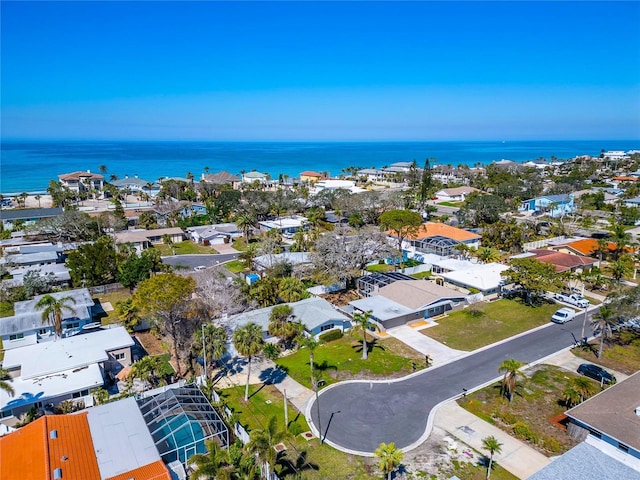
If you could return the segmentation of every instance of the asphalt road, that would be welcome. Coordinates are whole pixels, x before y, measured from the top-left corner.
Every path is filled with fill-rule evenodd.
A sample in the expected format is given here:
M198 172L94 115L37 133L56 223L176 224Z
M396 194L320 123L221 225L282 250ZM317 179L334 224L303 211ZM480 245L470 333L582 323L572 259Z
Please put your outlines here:
M416 445L426 431L428 417L434 406L446 400L459 396L463 391L486 383L499 376L498 367L506 359L515 358L527 364L555 353L574 344L581 334L584 312L565 325L553 324L491 348L474 353L448 364L411 375L399 381L381 382L362 381L337 384L321 391L319 398L321 427L327 441L338 448L362 454L370 454L382 443L394 442L399 449ZM309 410L313 424L318 431L318 420L317 407L314 400ZM587 320L586 335L591 335Z
M163 263L171 265L175 267L180 266L192 270L197 266L204 265L202 266L209 267L214 266L227 261L237 258L237 254L214 254L184 255L167 256L162 258Z

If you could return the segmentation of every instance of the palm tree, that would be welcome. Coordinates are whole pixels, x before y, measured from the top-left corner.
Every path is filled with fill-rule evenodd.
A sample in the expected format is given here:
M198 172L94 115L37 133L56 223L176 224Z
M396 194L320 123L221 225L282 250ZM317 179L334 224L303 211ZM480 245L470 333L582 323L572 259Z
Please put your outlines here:
M486 263L497 262L500 258L500 252L494 248L488 247L480 247L478 250L476 255L479 260Z
M303 334L299 336L297 341L299 346L308 348L309 352L309 360L311 376L311 383L313 383L314 375L314 353L316 349L321 343L313 337L308 337Z
M250 232L252 228L256 227L256 219L251 215L247 213L243 213L236 218L236 222L237 228L241 229L247 242L249 241Z
M378 468L386 475L388 480L391 480L393 471L400 465L403 459L403 452L397 448L393 442L386 444L383 441L379 446L374 453L378 460Z
M511 403L515 391L517 378L518 369L523 366L523 363L515 359L508 359L503 361L498 370L499 373L504 372L501 389L501 395L506 395Z
M244 401L248 401L249 395L249 387L251 366L252 358L262 351L264 344L261 327L255 323L251 322L235 330L233 334L233 342L239 354L248 358L247 380L246 384Z
M493 462L494 453L501 453L501 449L502 445L494 436L485 437L482 441L483 449L487 450L490 454L486 477L487 480L490 478L490 474Z
M603 350L604 340L612 335L612 328L615 324L614 323L615 312L608 306L602 306L597 314L594 315L590 325L595 334L596 332L600 331L600 342L598 354L598 358L600 358Z
M591 396L596 393L596 387L595 383L591 380L587 378L583 377L576 377L571 380L570 387L577 392L580 397L580 403Z
M251 431L251 440L247 445L249 452L258 454L261 459L266 462L272 470L275 465L277 460L278 454L274 448L274 446L283 441L286 437L286 433L278 428L277 418L275 415L270 418L266 427L262 429ZM265 477L269 478L268 473Z
M616 261L624 252L627 245L631 240L631 235L626 230L624 225L619 223L611 224L610 230L613 235L613 239L616 244L615 257Z
M566 406L570 408L580 403L582 398L579 392L575 390L575 389L571 384L564 389L562 398L566 405Z
M213 440L209 440L205 442L207 449L207 454L196 454L190 457L187 464L195 464L196 468L189 478L196 480L205 480L218 479L222 470L229 465L228 456L228 451L221 448L217 442Z
M8 371L4 368L0 368L0 390L4 390L9 396L14 396L15 392L13 388L10 384L11 378Z
M196 350L204 356L203 360L217 362L227 353L227 345L228 335L227 330L223 327L219 327L212 323L207 323L201 328L194 331L194 346ZM204 367L206 373L206 364Z
M363 348L362 359L365 360L368 358L367 345L367 335L366 331L370 324L369 318L370 318L372 314L371 310L363 313L357 312L353 313L353 319L354 323L362 329L363 339L362 337L363 344Z
M75 300L72 296L67 296L57 299L51 295L47 294L42 297L35 305L35 310L43 310L42 315L42 322L53 326L56 336L60 337L62 334L62 315L63 309L74 313L74 309L68 305L68 302L75 304Z
M624 276L629 276L633 273L635 268L635 264L633 259L631 255L626 254L621 256L616 260L611 263L610 268L612 278L619 283Z

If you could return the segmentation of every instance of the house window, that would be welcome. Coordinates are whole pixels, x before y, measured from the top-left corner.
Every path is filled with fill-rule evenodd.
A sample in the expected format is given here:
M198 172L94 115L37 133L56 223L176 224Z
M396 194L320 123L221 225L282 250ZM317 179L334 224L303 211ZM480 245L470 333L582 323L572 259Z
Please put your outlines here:
M629 446L628 446L624 444L619 442L618 444L618 448L624 452L627 453L629 452Z
M320 327L320 332L323 332L334 328L334 324L332 323L330 324L324 325Z
M115 360L124 360L125 358L125 353L115 353L114 356Z
M12 411L13 410L7 410L5 411L0 411L0 418L5 418L13 416Z
M41 328L40 330L39 328L38 334L41 335L46 335L48 332L49 331L45 328Z
M11 335L9 336L9 340L16 340L25 338L23 333L19 333L17 334Z

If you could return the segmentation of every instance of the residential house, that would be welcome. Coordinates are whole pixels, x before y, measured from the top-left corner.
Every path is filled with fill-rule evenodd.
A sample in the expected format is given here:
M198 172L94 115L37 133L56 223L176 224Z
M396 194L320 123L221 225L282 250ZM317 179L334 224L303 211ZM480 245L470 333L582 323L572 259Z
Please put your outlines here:
M598 259L601 253L603 258L613 255L617 248L616 242L609 241L605 241L603 246L604 248L602 252L600 252L600 248L598 240L593 238L583 238L560 245L549 247L552 249L559 252L584 256L590 256ZM625 247L625 252L629 253L633 252L632 247Z
M129 244L135 248L138 254L155 244L160 244L164 243L164 236L168 235L172 243L179 243L185 240L186 236L183 230L177 226L172 228L165 228L149 230L124 231L115 233L115 239L116 245Z
M0 421L11 425L17 422L19 417L33 407L43 408L47 405L56 405L63 401L71 399L86 406L94 403L90 391L95 388L102 387L107 379L115 378L118 371L132 363L131 348L135 343L124 327L104 328L51 341L6 350L3 365L11 377L10 383L15 392L14 397L0 389Z
M67 188L72 191L79 192L89 192L90 190L94 190L98 192L102 192L104 188L104 176L99 174L92 173L88 170L86 172L78 171L67 174L63 174L58 176L60 182L62 186Z
M13 210L0 210L0 220L2 223L3 229L12 230L16 221L21 221L23 225L31 225L42 219L58 217L56 216L62 215L63 209L59 207L54 208L21 209Z
M34 267L48 265L52 265L58 263L62 264L65 260L64 252L65 248L61 245L54 245L50 243L43 243L31 245L22 245L16 248L6 248L4 257L0 259L0 265L4 264L16 267Z
M635 197L633 198L624 200L625 204L625 206L630 207L640 207L640 197Z
M0 336L4 350L10 350L18 347L22 347L54 339L54 333L53 326L42 320L43 311L36 310L35 306L45 295L40 295L28 300L14 303L14 315L0 318ZM66 302L71 310L62 309L62 336L64 337L78 333L85 324L92 323L94 302L88 289L84 288L75 290L60 292L55 292L48 294L57 300L67 297L73 299Z
M310 265L311 263L311 254L307 252L282 252L284 253L260 255L254 258L253 263L254 270L259 272L264 271L280 263L288 263L295 267L299 266Z
M298 230L304 230L308 227L309 223L307 218L299 215L294 215L290 216L278 217L277 219L257 222L261 232L265 233L272 230L276 230L283 235L292 237Z
M252 184L256 182L263 184L268 183L270 177L268 173L263 173L255 171L251 171L243 174L242 177L242 183Z
M552 217L557 218L571 213L575 211L574 198L572 194L561 194L559 195L549 195L533 198L522 202L519 211L524 212L532 212L536 214L547 214Z
M138 174L133 177L126 175L123 179L119 179L111 181L111 185L115 186L119 191L125 191L145 193L151 196L156 196L159 192L161 187L158 182L153 182L138 178Z
M383 170L373 169L361 169L356 172L356 177L360 179L365 179L365 181L374 182L378 182L385 181L388 175L388 173Z
M622 463L640 472L640 395L640 371L606 389L566 412L569 419L568 431L571 436L578 440L583 440Z
M446 283L472 291L476 290L485 297L497 296L499 294L502 281L502 273L510 268L508 266L498 263L491 263L487 264L477 264L471 268L446 272L438 275L444 279Z
M293 309L293 319L302 323L307 333L312 336L316 337L330 330L338 330L343 331L349 329L351 325L350 319L345 315L341 313L325 300L318 297L313 297L296 302L286 303ZM270 342L275 342L276 338L269 334L268 329L271 312L274 307L273 306L242 313L229 318L229 323L237 328L245 325L249 323L256 323L261 327L263 334L263 339Z
M467 186L461 186L463 187L449 188L440 190L435 194L439 201L450 201L455 202L464 201L468 195L474 192L478 192L481 191L473 187Z
M435 254L441 256L449 256L455 254L455 246L459 244L463 244L470 248L478 248L480 244L481 236L473 232L455 227L442 223L427 222L421 225L414 234L409 235L403 242L403 248L410 252L416 252L426 254ZM392 231L385 232L391 237L396 238Z
M239 176L233 175L226 171L221 171L214 174L202 174L202 180L207 183L213 184L219 186L230 186L234 189L238 189L243 180Z
M623 151L607 151L602 154L603 158L607 158L610 160L614 161L618 161L627 159L631 158Z
M186 232L194 242L205 245L213 245L225 243L230 243L235 238L239 238L243 236L243 232L239 231L235 223L224 223L222 224L215 224L203 226L191 227L186 228Z
M580 190L572 193L575 201L579 201L582 196L586 194L592 195L602 191L604 198L604 204L614 204L618 200L618 196L602 189L587 189L585 190Z
M366 297L378 294L380 288L400 280L411 281L418 281L414 278L401 272L378 272L367 275L365 275L359 278L356 283L357 289L360 294Z
M530 258L535 259L541 262L550 264L555 267L556 272L564 272L569 271L578 273L589 270L594 266L598 266L599 261L596 259L580 255L564 253L553 250L541 249L533 249L525 253L514 256L510 258Z
M316 183L316 182L325 178L325 176L321 173L313 171L305 171L300 173L300 181L306 183L312 183L310 184Z
M161 458L134 398L130 397L74 414L58 415L45 415L7 436L0 438L0 478L30 480L67 479L74 480L171 480L171 475Z
M426 280L399 280L378 289L377 295L373 295L366 298L353 301L348 303L356 310L362 312L372 311L371 319L382 331L414 321L437 316L453 310L461 309L466 303L465 294L453 289L441 286Z
M326 180L320 180L315 183L311 192L314 196L324 190L332 191L341 190L346 190L353 194L356 193L362 193L368 190L355 186L355 182L350 180L342 180L328 179Z
M8 271L12 278L6 280L2 280L2 284L12 288L24 285L24 277L30 272L36 272L41 276L46 276L50 279L50 283L60 287L69 286L71 282L69 270L64 264L47 264L49 265L37 266L30 266L14 268L10 268Z

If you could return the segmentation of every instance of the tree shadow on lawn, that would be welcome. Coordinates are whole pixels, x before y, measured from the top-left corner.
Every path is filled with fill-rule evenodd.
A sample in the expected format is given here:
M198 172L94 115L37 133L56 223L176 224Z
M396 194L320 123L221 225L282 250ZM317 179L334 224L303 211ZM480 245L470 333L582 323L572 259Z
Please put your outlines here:
M320 467L316 464L312 463L308 461L308 454L306 450L304 450L298 453L296 449L298 456L294 459L289 459L287 454L279 456L278 463L281 467L278 475L282 478L307 470L319 471Z
M492 388L497 391L497 394L498 398L509 400L508 394L506 390L501 392L502 388L502 384L497 384L492 386ZM517 396L521 398L525 398L519 390L521 389L521 385L517 385L513 392L513 397Z
M337 371L338 371L338 367L335 365L329 364L327 360L323 360L320 364L314 361L314 370L321 372L325 372L330 370ZM309 365L309 362L307 362L307 365Z
M386 351L386 348L378 343L378 340L374 338L374 339L367 341L367 353L369 354L373 352L374 348L382 351ZM352 349L356 352L362 352L363 348L362 339L360 339L358 344L352 345Z
M286 370L279 367L270 367L260 372L259 378L263 383L268 385L271 384L275 385L282 382L285 378L287 374Z

